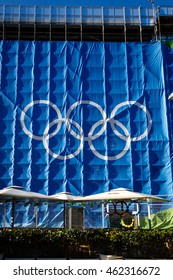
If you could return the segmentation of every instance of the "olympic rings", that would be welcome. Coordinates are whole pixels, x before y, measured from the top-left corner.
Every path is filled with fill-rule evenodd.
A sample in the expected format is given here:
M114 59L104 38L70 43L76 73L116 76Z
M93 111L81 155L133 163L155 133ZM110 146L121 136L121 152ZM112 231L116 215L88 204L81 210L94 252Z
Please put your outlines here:
M113 211L109 212L107 208L107 203L105 203L104 206L105 211L107 215L111 216L115 214L115 212Z
M124 201L116 201L118 202L114 203L114 207L115 211L116 214L122 216L120 215L124 215L123 214L128 212L128 206L126 202ZM120 204L121 208L120 210L117 209L118 207L117 208L118 204ZM124 211L124 207L125 205L125 209Z
M92 142L91 138L89 136L88 142L91 149L94 154L98 157L104 160L116 160L120 158L126 153L130 146L130 139L128 131L123 124L118 121L114 120L114 121L117 125L121 127L124 132L126 136L126 144L123 150L118 154L114 156L107 156L107 155L105 156L101 154L97 151L96 150L93 145ZM106 122L104 121L99 121L97 122L95 123L97 124L94 124L88 135L90 136L91 135L92 137L92 134L95 129L98 125L100 125L101 122Z
M127 212L123 214L121 220L122 227L123 226L127 228L131 228L134 224L134 218ZM130 218L130 222L129 220Z
M57 158L63 160L70 159L74 157L79 154L81 150L83 147L83 143L84 143L82 138L81 137L81 141L80 145L76 151L72 154L67 155L63 156L58 154L53 153L49 148L46 140L50 137L48 133L49 129L54 125L59 122L65 122L67 124L67 128L69 127L69 123L71 123L76 126L79 131L80 131L81 135L83 134L82 128L74 121L69 119L57 119L53 121L46 127L46 128L44 132L44 136L43 141L44 146L47 151L52 157Z
M100 112L103 118L103 122L106 118L106 114L102 108L101 107L101 106L96 103L92 101L86 100L83 100L76 102L68 109L67 114L67 118L69 118L71 113L73 109L79 105L84 104L88 104L93 106L97 108ZM105 122L103 128L101 128L101 130L94 136L92 136L92 140L95 140L97 138L104 132L106 123ZM80 135L76 135L74 136L73 132L71 129L71 134L78 139L80 139ZM85 135L84 139L85 141L88 140L89 137L86 137Z
M131 201L133 202L129 202L128 207L129 209L132 204L137 204L137 211L136 212L132 211L132 215L136 216L137 215L140 213L141 209L141 204L137 201Z
M47 152L53 157L61 160L65 160L70 159L76 156L80 153L84 146L84 142L87 141L90 148L94 155L103 160L118 160L126 154L130 147L131 141L138 141L142 139L147 136L151 128L152 122L151 116L149 112L145 106L136 101L128 101L122 102L116 106L115 106L110 115L110 118L107 118L105 112L101 106L95 102L88 100L82 100L78 101L71 105L69 109L67 110L66 117L63 118L59 109L56 105L51 102L47 100L36 100L29 103L23 110L20 118L21 126L23 130L29 137L39 141L43 141L43 144ZM56 111L57 119L53 120L44 130L43 135L36 135L31 132L26 126L25 122L26 116L27 111L33 106L38 104L42 104L49 105ZM126 127L119 121L115 119L117 111L122 107L129 105L134 105L138 107L146 114L147 118L147 127L143 133L135 137L132 137ZM67 125L67 129L71 135L80 141L79 146L75 152L64 156L59 153L57 154L52 151L49 146L49 142L47 140L55 136L59 131L62 125L63 122ZM106 129L109 122L113 132L118 138L126 142L125 143L123 150L118 154L112 156L104 155L97 151L93 143L93 141L102 135ZM74 109L80 105L90 105L98 109L102 117L102 119L96 122L89 130L88 135L84 135L83 130L79 124L70 117ZM49 134L49 129L55 125L55 130ZM118 126L123 132L123 134L120 133L115 126ZM94 132L98 126L102 126L94 135ZM72 125L76 128L78 132L76 132L72 129Z
M36 104L44 104L49 105L54 109L56 113L58 118L61 119L62 117L60 111L56 105L51 102L47 100L36 100L31 102L30 102L24 109L21 114L21 116L20 120L22 128L27 135L31 138L35 139L36 140L43 140L44 138L44 134L43 136L39 136L35 135L28 130L25 125L24 119L25 119L26 112L33 106ZM49 138L54 136L59 130L61 126L60 123L52 134L51 132L51 136L49 136Z
M135 105L142 109L146 114L148 119L148 125L147 129L143 132L144 133L136 137L132 137L131 140L132 141L138 141L142 139L147 136L151 128L152 122L151 116L149 112L146 107L139 103L140 102L134 101L126 101L124 102L123 102L117 105L113 110L110 117L111 119L114 118L114 117L116 113L119 109L120 108L123 106L130 105ZM125 136L120 134L119 132L118 135L121 139L126 140ZM111 122L112 130L114 126L112 125L115 123Z

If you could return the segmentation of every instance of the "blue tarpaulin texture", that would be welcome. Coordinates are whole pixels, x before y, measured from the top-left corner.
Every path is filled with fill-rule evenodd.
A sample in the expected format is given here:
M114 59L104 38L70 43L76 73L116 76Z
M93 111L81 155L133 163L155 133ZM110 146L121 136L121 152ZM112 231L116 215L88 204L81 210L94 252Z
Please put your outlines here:
M0 89L0 188L15 185L23 186L25 189L51 195L62 191L67 191L77 195L88 195L105 191L118 187L125 187L138 192L156 195L165 195L172 194L172 138L173 104L168 99L169 94L173 91L173 49L159 42L145 43L114 43L92 42L52 42L20 41L0 41L0 70L1 74ZM29 223L27 212L23 217L21 223Z

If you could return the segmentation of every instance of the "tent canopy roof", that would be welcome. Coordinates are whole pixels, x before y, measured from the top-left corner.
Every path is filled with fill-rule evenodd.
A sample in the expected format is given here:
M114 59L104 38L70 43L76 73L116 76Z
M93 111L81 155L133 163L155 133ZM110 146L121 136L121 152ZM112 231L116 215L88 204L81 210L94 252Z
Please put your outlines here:
M79 201L108 201L112 200L121 201L121 200L126 201L134 201L134 200L150 202L165 202L170 200L165 199L152 195L145 194L131 191L125 188L116 188L118 189L113 189L107 192L86 196L82 198L76 199Z
M12 199L17 200L27 199L37 201L47 201L54 202L58 201L67 202L73 201L74 202L79 202L100 201L112 201L110 200L119 201L131 201L138 200L136 201L157 202L169 202L170 200L162 198L157 196L134 192L125 188L119 188L113 189L109 191L87 196L76 196L68 192L61 192L50 196L42 194L35 192L23 190L22 187L16 186L11 186L0 190L0 201Z

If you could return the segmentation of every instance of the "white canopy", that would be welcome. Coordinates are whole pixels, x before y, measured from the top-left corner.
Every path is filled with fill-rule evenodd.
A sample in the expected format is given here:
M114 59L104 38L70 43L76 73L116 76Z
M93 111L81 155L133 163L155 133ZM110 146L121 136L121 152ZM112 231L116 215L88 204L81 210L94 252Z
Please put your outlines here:
M118 188L110 191L97 194L91 195L76 199L76 201L84 201L108 201L112 200L117 201L132 201L134 200L152 202L163 202L170 201L165 199L152 195L145 194L131 191L125 188Z
M49 196L45 195L35 192L23 190L22 187L18 186L12 186L5 188L1 190L0 191L0 200L6 200L10 199L19 200L26 199L38 201L41 200L49 200Z
M18 202L24 200L34 201L36 202L43 201L47 201L49 200L49 196L45 195L35 192L23 190L23 188L19 186L9 186L11 187L7 187L1 190L0 191L0 201L4 201L8 200L12 201L12 220L11 227L14 228L14 210L16 200ZM4 207L4 229L6 226L6 207ZM36 225L37 228L37 210L35 213Z
M52 202L52 200L55 201L63 201L67 202L70 201L74 201L79 198L81 197L73 195L69 192L61 192L59 193L58 193L54 195L49 196L49 198Z
M111 190L107 192L104 192L92 195L82 197L73 195L71 193L67 192L61 192L50 196L42 194L35 192L23 190L22 187L16 186L11 186L0 190L0 201L10 199L20 200L25 199L40 201L38 200L53 201L51 202L60 201L66 202L71 201L75 202L100 201L108 201L112 200L121 201L121 200L126 201L136 200L140 201L155 202L164 202L169 201L169 200L158 197L157 196L134 192L125 188L119 188Z

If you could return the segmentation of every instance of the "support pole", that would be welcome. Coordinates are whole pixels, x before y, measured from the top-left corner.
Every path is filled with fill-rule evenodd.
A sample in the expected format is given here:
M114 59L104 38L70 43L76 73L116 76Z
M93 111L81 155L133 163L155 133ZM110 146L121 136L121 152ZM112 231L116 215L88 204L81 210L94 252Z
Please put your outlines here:
M65 200L63 203L63 210L64 214L63 212L64 216L63 214L64 222L63 220L64 226L64 231L66 228L66 215L65 211L66 213Z
M102 209L102 228L106 227L105 226L104 212L104 202L102 202L102 207L101 205Z
M34 205L34 210L35 224L35 228L39 227L38 226L38 205L36 205L38 204Z
M4 231L6 227L6 200L4 203Z
M68 229L72 229L72 207L70 207L68 211L69 211L69 224Z
M139 208L139 203L136 204L137 208L137 214L138 212L137 217L137 227L140 228L140 221Z
M150 208L150 204L149 203L147 204L148 210L148 221L149 229L151 229L151 221Z
M12 206L11 215L11 228L14 229L14 220L15 206L15 201L13 198L12 202Z

